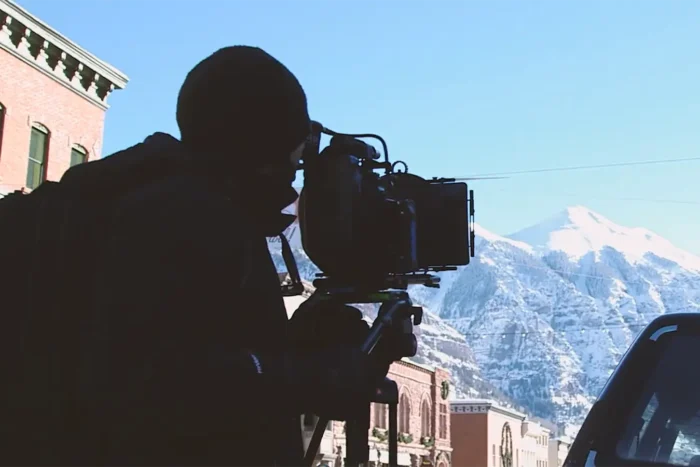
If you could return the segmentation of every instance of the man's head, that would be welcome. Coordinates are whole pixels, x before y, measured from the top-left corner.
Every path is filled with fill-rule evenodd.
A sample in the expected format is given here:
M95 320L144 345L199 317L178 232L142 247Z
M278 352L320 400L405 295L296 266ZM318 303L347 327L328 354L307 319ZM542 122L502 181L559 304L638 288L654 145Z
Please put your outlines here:
M309 133L310 124L305 93L295 76L281 63L258 47L234 46L220 49L196 65L187 76L179 94L177 106L177 119L183 143L200 157L211 158L218 170L227 171L241 180L256 180L258 176L291 183L305 140Z

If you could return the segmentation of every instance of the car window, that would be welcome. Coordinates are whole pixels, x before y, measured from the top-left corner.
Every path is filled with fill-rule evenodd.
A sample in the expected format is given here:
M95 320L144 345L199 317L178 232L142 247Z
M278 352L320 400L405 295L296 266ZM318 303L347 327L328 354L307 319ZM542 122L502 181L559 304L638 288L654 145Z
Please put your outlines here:
M700 465L700 375L694 362L700 352L700 340L692 337L676 336L673 340L669 341L664 352L658 360L643 389L641 398L631 416L627 421L623 435L616 445L617 456L624 460L654 462L661 462L679 466Z

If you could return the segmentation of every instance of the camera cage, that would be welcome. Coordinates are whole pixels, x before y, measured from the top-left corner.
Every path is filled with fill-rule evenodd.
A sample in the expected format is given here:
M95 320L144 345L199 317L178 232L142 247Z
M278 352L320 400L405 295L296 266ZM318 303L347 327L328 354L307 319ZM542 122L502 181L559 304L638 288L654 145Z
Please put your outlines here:
M321 270L314 281L314 287L322 289L345 289L364 290L369 293L382 290L397 289L406 290L409 285L421 285L432 288L439 288L440 278L435 273L457 270L458 266L466 266L475 255L474 208L474 192L464 184L456 183L456 178L438 177L426 179L410 173L406 162L399 160L392 163L389 157L388 145L382 137L373 133L359 134L339 133L324 127L320 122L312 121L311 130L298 169L304 172L305 178L300 198L299 209L300 227L304 248L310 258ZM451 264L439 264L415 265L402 271L386 271L379 277L373 277L362 283L355 279L360 275L342 277L338 277L322 265L319 257L314 258L314 251L310 251L305 240L306 229L303 221L305 207L303 199L306 191L309 172L314 170L314 165L323 159L332 156L345 158L354 165L355 175L360 177L354 182L363 187L390 194L397 186L404 187L408 185L430 187L436 187L448 185L464 185L466 207L464 231L467 251L461 259ZM371 138L379 141L382 148L381 153L360 138ZM321 151L321 139L323 135L331 136L331 142ZM411 201L409 192L397 200L396 202ZM381 175L376 171L384 171Z

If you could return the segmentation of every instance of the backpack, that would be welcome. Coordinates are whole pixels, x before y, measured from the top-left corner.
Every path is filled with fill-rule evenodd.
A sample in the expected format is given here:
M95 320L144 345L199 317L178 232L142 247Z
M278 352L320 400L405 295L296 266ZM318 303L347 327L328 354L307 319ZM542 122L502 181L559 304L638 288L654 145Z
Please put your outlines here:
M72 463L75 459L66 456L72 451L71 442L82 421L74 409L75 385L78 380L81 344L80 328L89 317L91 261L98 261L102 225L98 220L107 218L107 214L95 203L75 199L67 194L60 182L47 181L30 193L15 192L0 199L0 296L2 300L0 331L0 372L3 376L0 391L0 464L13 465ZM75 286L82 282L84 287L70 287L71 281Z
M93 348L89 328L92 322L95 272L98 268L112 213L112 203L130 190L183 169L183 160L170 140L161 136L149 147L142 143L106 158L72 167L59 182L47 181L28 194L16 191L0 199L0 376L0 465L93 465L99 461L100 443L90 428L100 421L88 419L90 395L90 376L82 368L86 352Z

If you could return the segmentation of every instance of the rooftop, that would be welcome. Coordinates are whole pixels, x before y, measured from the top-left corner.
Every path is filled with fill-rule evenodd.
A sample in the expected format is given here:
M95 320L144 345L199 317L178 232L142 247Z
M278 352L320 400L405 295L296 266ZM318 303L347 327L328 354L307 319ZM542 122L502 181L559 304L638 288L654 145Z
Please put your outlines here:
M486 408L486 410L490 410L525 421L527 419L527 415L510 408L499 405L496 401L488 399L458 399L450 401L451 408L455 409L459 407L469 407L478 406Z
M103 109L108 109L107 98L115 89L124 89L128 81L127 76L112 66L87 51L11 0L0 0L0 49L4 50Z
M573 439L571 437L567 436L559 436L555 438L554 439L554 440L566 445L570 445L573 443Z

